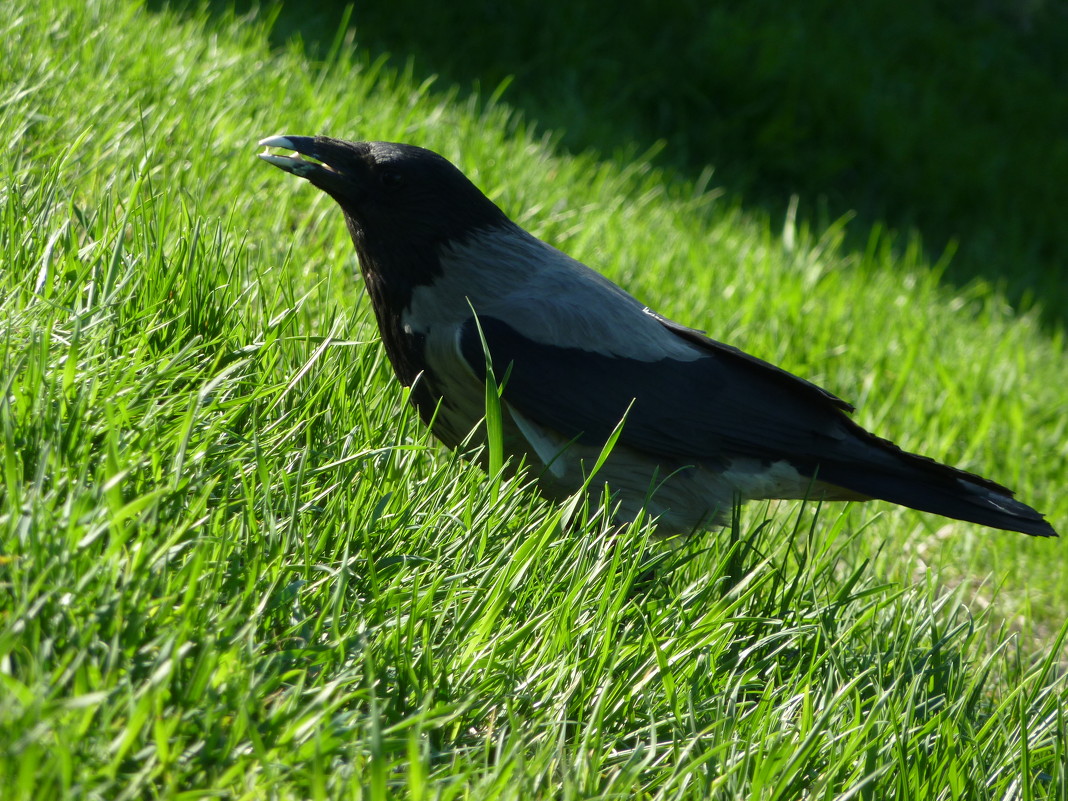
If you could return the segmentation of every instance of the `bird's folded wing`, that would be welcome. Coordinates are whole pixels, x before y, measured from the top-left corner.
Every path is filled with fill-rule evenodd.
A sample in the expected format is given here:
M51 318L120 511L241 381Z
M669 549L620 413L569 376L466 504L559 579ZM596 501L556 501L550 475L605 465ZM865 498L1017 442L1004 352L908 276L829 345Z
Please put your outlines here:
M777 366L744 352L739 349L707 337L704 332L687 327L646 308L645 313L655 320L674 335L707 352L711 353L728 362L742 363L749 368L757 368L756 372L763 373L765 377L783 382L792 391L800 393L810 393L846 412L852 413L855 409L852 405L824 389Z
M462 325L459 340L461 355L476 375L485 375L487 349L505 401L539 426L553 429L565 439L593 445L603 444L626 416L619 442L649 454L724 468L735 455L774 460L786 458L805 465L830 454L847 438L845 427L851 425L839 409L842 402L809 383L738 352L720 353L712 346L699 358L684 360L667 358L649 361L573 347L541 343L494 316L480 316Z

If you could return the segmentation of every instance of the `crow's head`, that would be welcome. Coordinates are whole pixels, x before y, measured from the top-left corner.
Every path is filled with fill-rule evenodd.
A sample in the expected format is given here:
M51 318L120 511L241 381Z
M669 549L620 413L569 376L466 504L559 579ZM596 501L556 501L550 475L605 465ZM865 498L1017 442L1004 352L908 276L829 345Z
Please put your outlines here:
M355 243L362 256L388 261L414 250L427 251L466 237L471 231L510 224L506 216L448 160L429 150L412 145L382 142L351 142L327 137L275 136L261 140L260 145L294 151L294 156L276 155L268 151L259 157L279 168L303 178L333 197L344 210Z

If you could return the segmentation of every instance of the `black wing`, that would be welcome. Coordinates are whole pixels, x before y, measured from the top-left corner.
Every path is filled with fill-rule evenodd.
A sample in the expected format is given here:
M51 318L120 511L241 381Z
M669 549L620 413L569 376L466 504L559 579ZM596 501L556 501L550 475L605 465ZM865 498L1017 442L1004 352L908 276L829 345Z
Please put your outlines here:
M460 343L463 357L478 376L484 374L485 363L480 326L499 382L504 383L503 398L528 418L559 432L566 439L595 445L604 443L618 423L627 415L620 442L649 454L725 467L733 455L773 460L787 458L802 468L815 462L830 447L848 437L842 423L850 424L841 411L851 407L820 388L744 353L704 338L701 334L662 320L670 329L687 338L697 337L708 353L692 360L666 359L647 361L609 355L579 348L543 344L529 338L501 319L482 316L463 325Z
M478 318L499 380L504 384L503 398L529 419L559 432L565 439L602 445L626 414L619 442L651 455L724 469L735 456L773 461L786 460L802 474L857 493L964 520L1040 536L1057 536L1039 512L1013 498L1013 493L998 483L905 451L859 427L844 414L849 405L812 384L760 360L658 317L668 329L697 345L707 354L693 360L665 359L645 361L535 342L498 318ZM472 319L462 327L460 344L463 358L477 374L485 374L485 356L477 325Z

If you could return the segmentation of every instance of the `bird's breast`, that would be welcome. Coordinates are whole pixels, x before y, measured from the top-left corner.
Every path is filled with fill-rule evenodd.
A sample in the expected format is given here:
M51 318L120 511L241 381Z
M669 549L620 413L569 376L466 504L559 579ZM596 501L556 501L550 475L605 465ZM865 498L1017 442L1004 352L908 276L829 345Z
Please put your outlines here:
M449 447L454 448L469 440L474 445L478 444L478 429L485 413L484 377L475 376L460 354L458 343L459 327L444 325L416 328L402 314L398 335L398 358L390 357L401 381L411 387L411 401L417 408L424 423L430 426L435 436Z

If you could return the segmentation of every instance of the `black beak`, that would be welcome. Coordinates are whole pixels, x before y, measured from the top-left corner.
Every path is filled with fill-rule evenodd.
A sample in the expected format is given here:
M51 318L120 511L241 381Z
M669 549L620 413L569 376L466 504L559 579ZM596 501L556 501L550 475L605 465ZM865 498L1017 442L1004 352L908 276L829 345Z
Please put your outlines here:
M324 137L290 136L270 136L258 142L268 150L259 154L259 158L291 174L304 178L317 187L335 197L350 196L358 185L355 176L347 175L341 165L347 162L351 163L352 155L331 140ZM293 156L277 155L270 152L271 147L293 151Z

